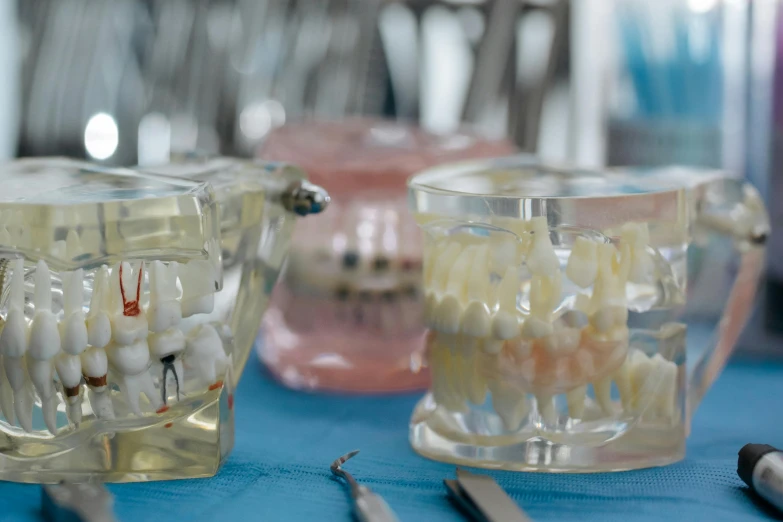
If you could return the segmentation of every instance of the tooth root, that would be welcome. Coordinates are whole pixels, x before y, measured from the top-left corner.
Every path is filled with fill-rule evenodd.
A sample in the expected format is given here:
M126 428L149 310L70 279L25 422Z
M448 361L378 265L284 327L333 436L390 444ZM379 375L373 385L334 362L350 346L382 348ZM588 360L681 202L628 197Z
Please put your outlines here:
M635 411L646 408L650 398L645 396L648 392L646 383L653 370L653 363L645 354L638 350L634 350L631 354L631 373L632 405Z
M525 394L506 384L498 382L490 383L493 408L501 419L507 431L516 431L520 429L522 423L529 413L529 405Z
M530 288L530 314L543 320L548 320L551 314L559 303L561 292L561 277L559 273L549 276L545 276L533 275Z
M75 229L71 229L68 233L65 240L66 248L66 255L69 260L73 260L84 252L82 246L78 233Z
M227 367L228 361L221 338L213 326L209 324L201 324L190 331L187 337L186 344L185 362L188 367L193 369L200 382L205 385L211 385L221 378Z
M95 277L92 298L91 296L90 307L87 318L88 343L93 347L102 348L108 345L111 338L111 323L107 312L111 306L109 275L108 266L102 265Z
M586 288L592 285L597 275L598 266L597 251L597 244L589 239L580 236L576 240L573 246L566 268L566 274L571 281L582 288Z
M454 263L449 273L446 289L446 293L454 296L462 300L465 296L467 284L470 274L472 262L477 251L477 246L468 246L462 250Z
M551 425L557 423L557 416L555 408L553 396L544 394L535 395L539 414L544 423Z
M57 400L53 382L54 367L51 360L39 360L28 357L27 362L28 371L32 382L37 392L42 404L42 411L45 423L48 429L52 434L56 434L57 430L56 416Z
M674 363L663 358L660 354L656 354L652 359L655 366L655 377L657 385L656 396L656 408L658 415L668 420L673 418L675 411L675 405L677 385L677 367Z
M506 270L506 272L498 287L498 310L494 315L492 321L492 333L495 338L503 340L515 338L520 334L520 326L517 317L516 301L519 290L520 284L518 272L516 266L509 266Z
M140 394L144 393L154 410L158 410L163 405L152 380L151 375L146 371L133 375L120 375L119 378L121 390L132 412L138 416L142 416L142 412L140 406Z
M489 288L489 274L488 269L489 247L486 243L476 247L471 268L468 274L467 285L467 297L469 301L475 301L484 302L487 300Z
M575 388L568 392L566 395L569 412L569 416L575 419L581 419L584 414L585 401L587 389L586 384Z
M13 390L6 376L5 365L5 359L4 357L0 359L2 362L2 368L0 368L0 395L0 407L5 418L9 425L14 425L16 422L16 418L13 403Z
M448 283L449 274L456 259L460 254L462 250L462 246L456 242L450 242L442 253L434 261L432 272L432 289L437 293L441 293L445 291Z
M550 239L548 226L545 217L536 217L531 220L531 231L533 232L532 245L526 261L528 267L533 274L548 276L553 276L559 273L560 269L560 263Z
M486 399L487 387L487 383L485 378L480 369L471 362L472 375L469 374L468 398L470 402L478 406L483 405Z
M63 387L63 396L66 402L67 412L68 419L76 426L81 422L81 408L82 398L80 389L82 374L81 358L77 355L71 355L67 353L61 353L57 358L55 362L55 367L58 375ZM67 390L75 388L79 390L76 396L68 396Z
M631 385L630 364L627 358L626 360L613 376L614 381L617 386L622 406L625 411L630 411L632 407L633 390Z
M27 373L24 367L24 357L9 357L7 354L4 359L6 375L13 391L14 413L21 427L28 432L32 432L32 422L33 394L30 383L27 379ZM4 333L8 327L7 324Z
M596 401L602 410L606 415L613 415L614 410L611 398L611 378L606 378L593 382L593 388L596 400Z
M111 401L111 397L107 386L96 388L97 389L90 388L88 392L88 400L89 398L91 408L98 418L106 420L112 420L115 418L113 405Z

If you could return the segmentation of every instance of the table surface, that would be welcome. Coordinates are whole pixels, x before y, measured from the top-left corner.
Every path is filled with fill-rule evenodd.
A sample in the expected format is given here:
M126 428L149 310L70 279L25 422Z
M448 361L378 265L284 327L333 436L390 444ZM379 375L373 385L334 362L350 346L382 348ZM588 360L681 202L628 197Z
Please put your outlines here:
M464 521L446 498L442 478L454 476L454 466L421 459L407 445L407 421L418 396L410 395L374 398L314 395L286 390L270 379L255 360L250 361L239 386L236 401L236 443L233 453L216 477L208 479L109 486L116 497L116 512L120 521L174 520L203 521L255 520L280 521L351 521L348 495L342 484L331 477L328 466L338 456L358 447L363 451L349 465L356 478L382 495L403 521ZM569 475L497 472L491 473L534 520L623 521L648 520L768 520L779 516L750 492L736 475L737 451L747 442L761 442L783 447L783 423L780 402L783 397L783 364L737 362L730 364L696 415L685 461L663 468L611 474ZM0 520L7 522L40 521L40 487L0 482Z

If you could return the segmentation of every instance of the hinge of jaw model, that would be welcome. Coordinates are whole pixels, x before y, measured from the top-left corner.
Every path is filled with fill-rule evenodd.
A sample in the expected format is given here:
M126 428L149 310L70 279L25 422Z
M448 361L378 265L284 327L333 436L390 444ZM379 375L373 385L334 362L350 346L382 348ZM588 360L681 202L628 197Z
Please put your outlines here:
M82 395L81 391L82 369L81 355L86 350L88 343L88 334L85 316L83 310L83 270L79 269L72 272L63 272L61 276L63 284L63 294L64 314L59 326L62 351L55 360L55 365L63 390L63 395L65 399L68 419L77 427L81 421L81 413Z
M24 313L25 302L24 279L24 261L21 257L13 261L13 272L11 281L9 301L9 309L3 331L0 335L0 346L3 356L6 375L12 389L15 415L24 431L32 432L32 420L33 394L25 366L29 330ZM12 419L6 412L6 417L11 423Z
M27 365L28 371L42 404L41 406L45 424L52 434L56 434L57 429L56 416L58 400L54 385L54 359L60 351L61 343L59 330L56 318L51 309L52 305L51 276L48 266L43 260L38 260L34 279L35 283L34 298L35 314L32 321L27 357Z
M150 357L147 340L148 332L148 325L146 317L142 312L140 305L144 274L144 265L141 261L135 271L129 262L121 262L114 266L111 277L112 285L113 308L111 317L113 342L107 352L108 359L117 374L119 386L131 411L138 416L142 415L140 403L140 394L144 394L154 410L158 410L162 404L149 371Z
M181 304L178 300L177 277L179 265L175 262L170 262L168 266L159 261L153 261L149 274L150 299L147 315L150 333L148 341L151 355L160 360L163 366L161 381L161 390L163 403L167 404L167 380L169 371L173 376L178 401L180 394L180 379L184 377L182 362L180 356L184 350L186 344L185 337L179 327L182 316Z
M114 412L108 382L108 363L106 349L112 339L111 321L109 312L112 305L110 291L110 282L108 266L102 265L95 275L89 311L86 320L89 347L81 354L82 372L89 389L89 398L92 409L97 417L103 419L114 419Z

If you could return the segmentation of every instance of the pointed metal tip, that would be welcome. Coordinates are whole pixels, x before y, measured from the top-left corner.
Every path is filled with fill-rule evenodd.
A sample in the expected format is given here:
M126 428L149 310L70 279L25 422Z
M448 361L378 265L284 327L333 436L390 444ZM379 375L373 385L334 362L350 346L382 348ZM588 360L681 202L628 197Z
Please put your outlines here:
M336 473L345 462L353 457L361 451L357 449L350 452L342 456L337 459L331 464L330 468L333 473Z

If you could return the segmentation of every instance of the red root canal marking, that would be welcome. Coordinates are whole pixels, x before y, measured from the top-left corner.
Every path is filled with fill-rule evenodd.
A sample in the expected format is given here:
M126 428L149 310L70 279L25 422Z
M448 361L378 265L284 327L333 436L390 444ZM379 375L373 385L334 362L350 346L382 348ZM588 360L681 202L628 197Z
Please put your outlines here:
M157 414L161 414L164 413L169 410L169 406L165 405L163 406L157 410L156 411Z
M208 390L211 391L213 391L223 386L223 381L221 380L218 381L209 386Z
M233 409L234 402L234 398L233 394L229 394L227 399L229 411Z
M169 428L173 427L173 423L169 422L164 425L164 428Z
M143 277L143 271L144 263L142 262L139 269L136 292L136 300L132 301L126 300L125 291L123 283L123 263L120 263L119 272L119 278L120 290L123 303L123 316L134 317L139 315L141 311L139 304L141 285Z

